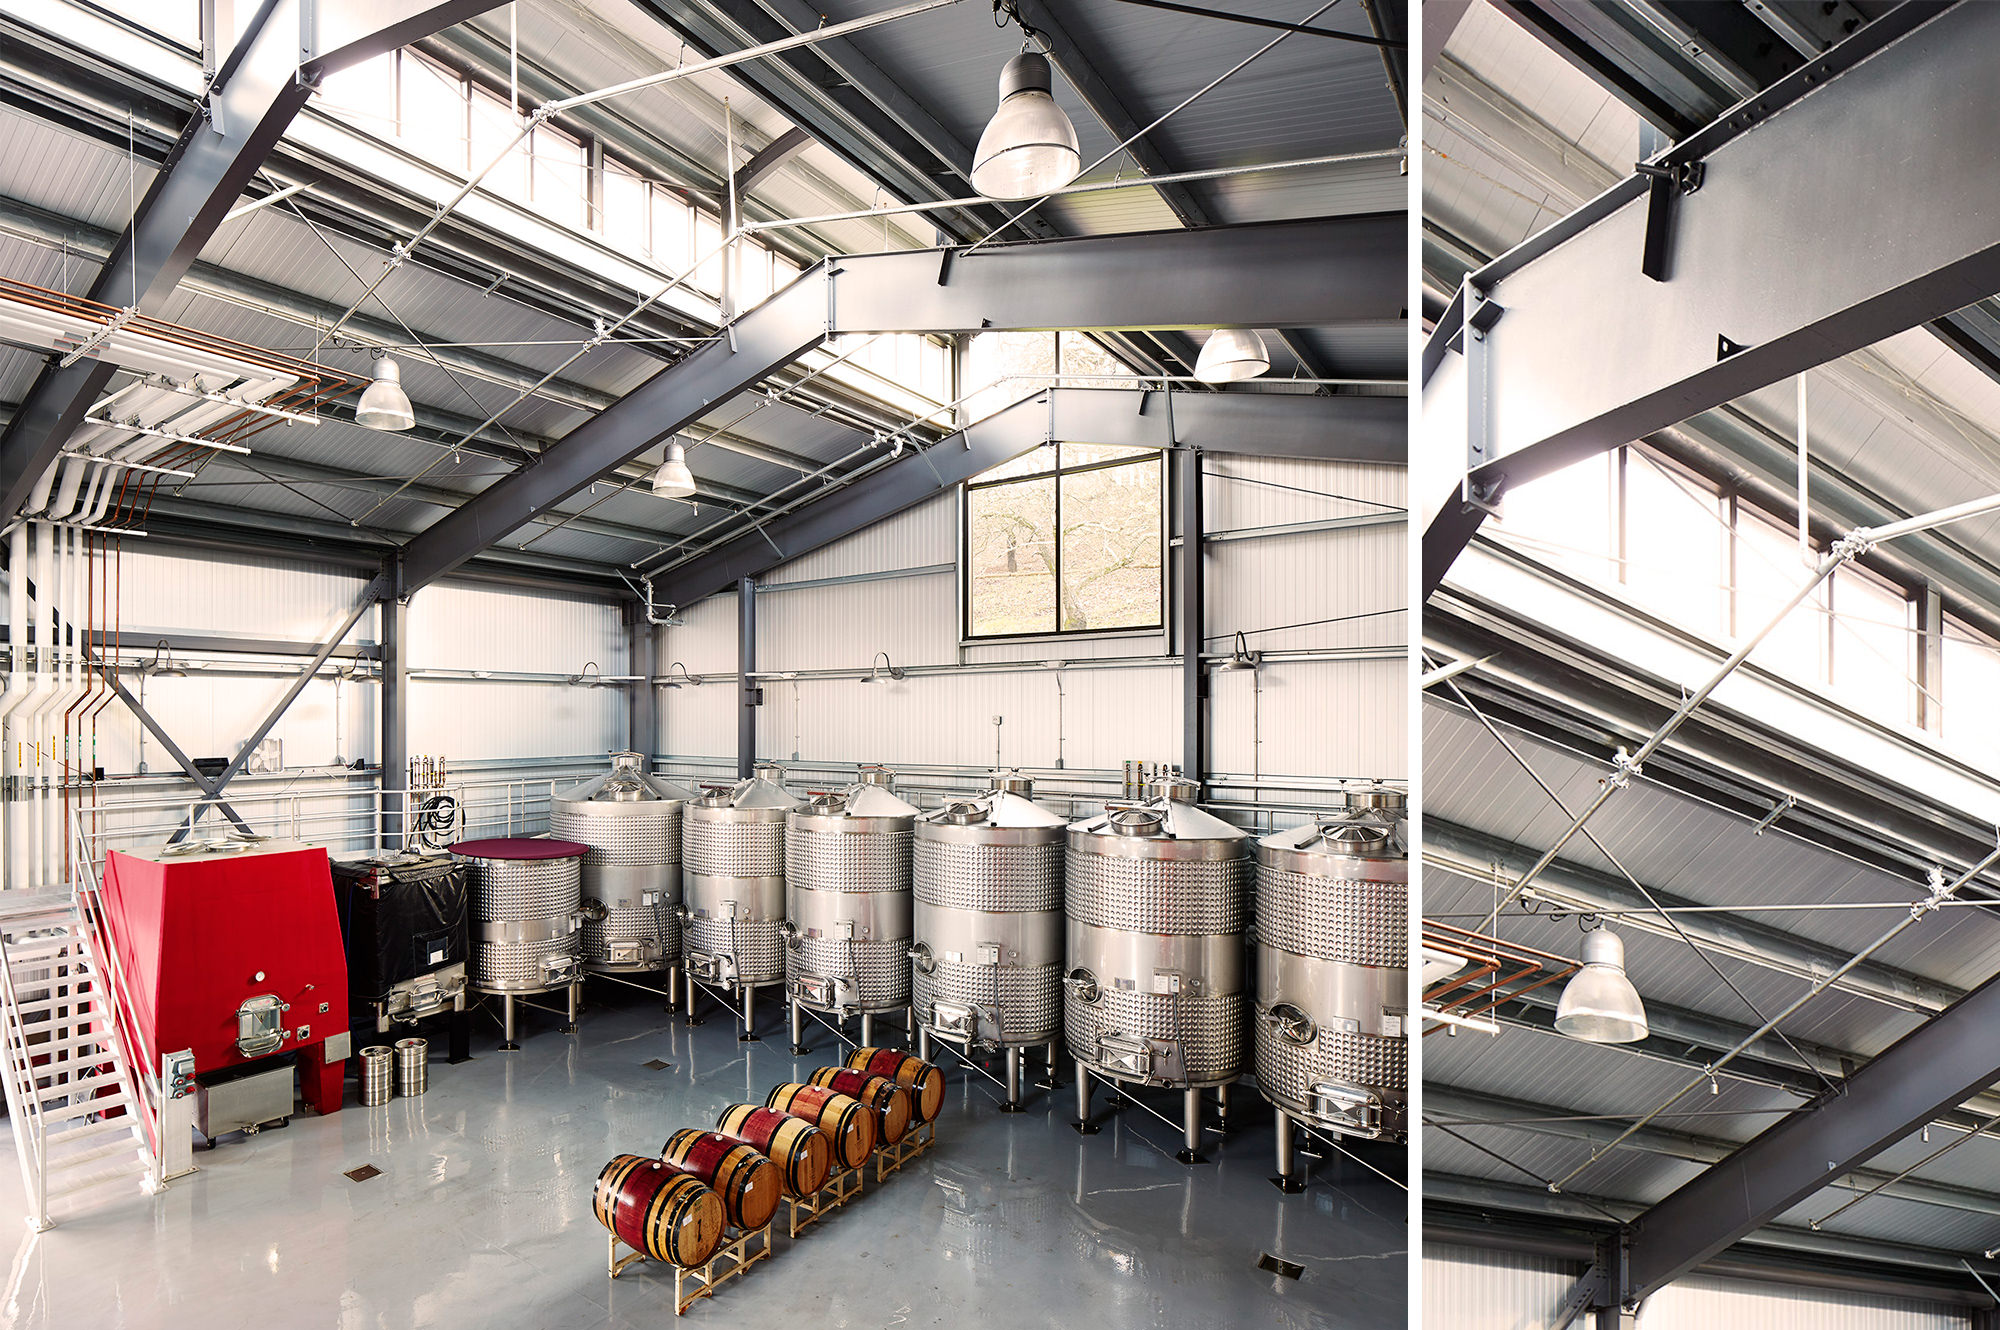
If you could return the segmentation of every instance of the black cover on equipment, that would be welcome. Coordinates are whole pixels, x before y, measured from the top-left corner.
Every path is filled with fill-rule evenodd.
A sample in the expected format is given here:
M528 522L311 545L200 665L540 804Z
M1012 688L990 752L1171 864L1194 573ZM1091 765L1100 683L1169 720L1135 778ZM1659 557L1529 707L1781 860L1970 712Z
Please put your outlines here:
M374 858L332 861L331 869L346 948L351 996L360 1001L379 1001L393 985L465 961L467 954L467 886L465 865L448 855L428 856L390 854Z

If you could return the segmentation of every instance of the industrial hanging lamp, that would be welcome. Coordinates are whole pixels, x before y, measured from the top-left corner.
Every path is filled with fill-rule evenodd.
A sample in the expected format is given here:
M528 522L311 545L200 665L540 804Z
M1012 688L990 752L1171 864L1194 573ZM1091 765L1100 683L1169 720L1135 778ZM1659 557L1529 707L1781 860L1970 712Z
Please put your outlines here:
M1262 338L1256 331L1248 329L1219 329L1211 333L1200 349L1195 368L1195 378L1206 383L1226 383L1257 377L1269 371L1269 355Z
M1556 1030L1566 1036L1593 1043L1618 1044L1635 1042L1647 1038L1649 1027L1643 1005L1624 968L1624 948L1621 939L1608 929L1600 928L1584 935L1581 966L1569 981L1560 998L1554 1024Z
M380 431L397 432L411 429L415 424L412 403L400 383L400 368L397 360L383 355L374 363L373 380L364 391L356 408L355 421L360 426Z
M1005 64L999 82L999 105L977 144L970 180L980 195L997 200L1028 200L1068 185L1079 173L1081 161L1077 135L1068 115L1053 101L1051 65L1043 54L1026 49Z
M697 492L694 479L686 462L684 446L677 440L668 445L663 460L652 477L651 488L654 494L668 498L689 498Z

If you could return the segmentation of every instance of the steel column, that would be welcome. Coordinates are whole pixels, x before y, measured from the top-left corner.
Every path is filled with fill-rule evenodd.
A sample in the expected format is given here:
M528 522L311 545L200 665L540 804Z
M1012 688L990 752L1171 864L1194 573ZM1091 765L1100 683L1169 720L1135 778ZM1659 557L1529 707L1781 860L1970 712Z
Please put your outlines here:
M656 629L647 619L647 605L632 600L624 606L627 638L627 673L638 676L637 681L628 686L628 749L645 755L645 769L650 771L652 755L659 751L658 712L658 694L653 681L656 664Z
M359 0L338 4L300 0L274 0L263 7L219 69L199 115L192 117L90 290L89 298L120 307L134 306L153 314L183 277L323 76L492 8L496 0L458 0L427 4L412 0ZM114 362L102 355L43 370L0 444L0 515L20 513L38 481L118 369Z
M408 601L389 595L380 600L381 671L380 710L381 737L379 761L380 783L386 814L383 825L384 849L399 847L404 826L404 801L408 791L408 674L407 649Z
M1303 456L1402 465L1406 455L1405 398L1234 393L1173 394L1170 411L1165 393L1143 390L1061 388L1021 401L916 454L881 466L804 506L656 575L657 598L684 606L722 590L744 575L755 575L908 508L1053 439L1266 456Z
M2000 211L2000 175L1968 166L1987 160L2000 97L1979 57L2000 42L2000 8L1911 3L1869 24L1825 57L1773 84L1746 109L1716 121L1667 151L1654 166L1702 165L1705 183L1677 201L1667 281L1655 281L1639 271L1648 215L1648 177L1636 174L1471 276L1470 284L1502 311L1484 343L1489 378L1482 399L1489 452L1471 474L1477 488L1498 493L1973 303L2000 289L2000 238L1972 220ZM1426 497L1425 582L1432 585L1475 531L1482 514L1463 511L1455 470ZM1443 346L1461 333L1448 316L1425 355L1427 412Z
M1183 774L1200 789L1204 786L1208 770L1208 732L1206 708L1209 680L1202 658L1206 620L1202 465L1200 452L1189 450L1174 455L1180 524L1179 590L1182 669Z
M748 575L738 578L739 657L738 661L739 701L737 731L738 779L750 777L755 761L758 708L762 702L762 689L753 675L757 668L755 612L756 581Z

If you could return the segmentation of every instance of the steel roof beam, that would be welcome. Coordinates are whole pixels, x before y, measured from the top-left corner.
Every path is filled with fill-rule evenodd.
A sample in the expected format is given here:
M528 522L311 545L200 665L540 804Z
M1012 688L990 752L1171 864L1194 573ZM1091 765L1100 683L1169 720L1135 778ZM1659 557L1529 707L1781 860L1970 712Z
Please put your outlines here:
M568 435L534 465L500 482L414 539L406 550L403 594L421 586L613 469L666 438L833 335L847 333L1186 327L1189 323L1241 327L1386 321L1403 318L1404 214L1385 213L1196 231L1147 233L993 247L962 255L953 250L896 252L827 261L735 321L728 336L707 343Z
M1702 166L1704 184L1675 201L1663 281L1645 276L1651 184L1638 173L1472 275L1425 350L1425 410L1465 424L1438 435L1433 474L1452 479L1426 496L1425 592L1434 589L1500 493L1966 306L2000 289L2000 241L1982 221L2000 211L2000 174L1985 170L2000 94L1979 57L2000 43L2000 7L1967 3L1947 8L1912 0L1660 156L1658 167ZM1467 475L1475 503L1461 499L1459 476ZM1854 134L1866 133L1869 151L1854 152Z
M204 103L204 114L192 118L89 291L90 298L118 307L135 306L154 314L190 268L322 77L493 7L494 0L355 0L351 3L310 5L309 0L271 0L258 13L219 70ZM100 356L44 370L0 443L0 514L17 514L118 367ZM302 12L313 20L302 29Z
M2000 1079L2000 1055L1991 1034L2000 1024L2000 979L1993 979L1909 1034L1843 1081L1842 1092L1776 1124L1650 1208L1632 1226L1620 1302L1643 1298L1753 1233L1801 1201Z
M1057 388L1017 403L949 437L920 454L885 463L827 495L656 575L655 599L682 607L945 492L967 479L1051 441L1082 438L1101 444L1276 456L1307 456L1401 465L1403 458L1406 402L1403 398L1232 393L1175 394L1170 404L1161 393L1138 390Z

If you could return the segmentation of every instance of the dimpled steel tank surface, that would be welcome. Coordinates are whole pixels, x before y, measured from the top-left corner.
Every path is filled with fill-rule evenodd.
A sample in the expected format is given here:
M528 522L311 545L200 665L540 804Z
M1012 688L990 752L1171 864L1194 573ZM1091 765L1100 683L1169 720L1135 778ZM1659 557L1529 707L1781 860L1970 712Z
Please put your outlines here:
M693 980L735 989L782 983L785 976L785 818L801 802L782 787L783 769L761 764L752 776L725 789L712 789L686 806L683 815L683 957L689 986L688 1007L693 1008Z
M911 891L910 886L912 826L920 810L891 792L892 774L880 768L863 768L863 780L836 793L816 795L809 804L789 812L786 831L787 985L792 1008L792 1044L801 1048L801 1007L842 1018L862 1015L862 1043L871 1041L873 1015L907 1008L910 998Z
M1357 808L1266 836L1258 843L1256 1065L1258 1086L1277 1111L1278 1183L1288 1192L1303 1189L1292 1173L1292 1122L1348 1135L1399 1139L1405 1134L1408 1075L1407 1014L1407 852L1399 809Z
M544 993L560 987L568 989L568 1026L574 1026L577 1009L576 987L581 978L581 862L589 847L574 842L537 838L503 838L458 842L450 851L468 862L471 872L469 923L471 938L472 984L477 991L501 997L503 1008L503 1051L515 1049L514 1003L517 996Z
M1247 833L1194 807L1192 785L1168 780L1143 804L1119 804L1068 829L1065 1031L1077 1072L1078 1130L1090 1133L1090 1078L1093 1074L1137 1085L1179 1087L1183 1092L1185 1163L1200 1162L1200 1089L1228 1085L1242 1070L1247 1017L1245 934L1252 868Z
M1062 1027L1065 819L1029 800L1033 784L1017 773L994 773L990 792L953 801L917 820L913 852L914 934L912 983L915 1015L924 1044L935 1038L961 1047L997 1047L1007 1050L1008 1097L1002 1111L1020 1109L1022 1048L1043 1045L1051 1068Z
M683 804L695 797L693 792L647 773L637 752L611 753L613 770L551 798L550 834L589 846L581 871L583 957L586 968L597 972L626 973L657 971L677 966L681 952L681 828Z

